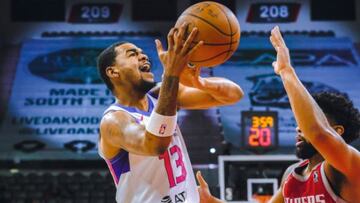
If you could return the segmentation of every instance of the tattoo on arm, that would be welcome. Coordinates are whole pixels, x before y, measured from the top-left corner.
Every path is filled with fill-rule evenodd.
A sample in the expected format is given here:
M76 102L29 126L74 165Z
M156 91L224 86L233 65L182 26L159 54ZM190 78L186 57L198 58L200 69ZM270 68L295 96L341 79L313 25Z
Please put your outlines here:
M155 110L158 113L162 115L171 116L176 114L176 107L177 95L179 87L179 77L173 76L164 76L160 90L159 98L158 103Z

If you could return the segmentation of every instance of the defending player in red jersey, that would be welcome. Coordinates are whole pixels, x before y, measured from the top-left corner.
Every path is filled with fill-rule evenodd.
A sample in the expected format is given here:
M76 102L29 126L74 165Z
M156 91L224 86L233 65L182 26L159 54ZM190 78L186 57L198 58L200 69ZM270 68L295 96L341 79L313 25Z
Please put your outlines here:
M270 40L277 52L277 59L273 64L274 70L281 78L290 101L291 107L298 125L297 132L296 155L306 161L290 166L286 171L281 185L281 189L272 198L271 202L285 202L289 203L302 202L326 203L337 202L360 202L360 153L354 148L347 144L359 137L360 125L360 117L359 112L348 98L342 95L331 93L320 93L312 97L298 78L294 69L291 65L290 60L289 51L281 35L279 27L276 27L272 30Z
M274 70L281 78L290 101L291 107L298 125L297 132L296 153L298 157L304 160L289 167L284 174L280 189L275 194L270 201L273 203L333 203L333 202L340 203L344 202L355 203L360 202L360 152L348 144L359 137L360 127L360 114L349 99L343 95L331 93L323 93L317 94L312 97L298 78L294 69L291 65L290 60L289 51L280 33L279 27L276 27L272 30L270 40L277 52L277 59L273 64ZM209 203L222 202L210 194L206 183L198 172L197 177L200 183L199 192L201 201Z

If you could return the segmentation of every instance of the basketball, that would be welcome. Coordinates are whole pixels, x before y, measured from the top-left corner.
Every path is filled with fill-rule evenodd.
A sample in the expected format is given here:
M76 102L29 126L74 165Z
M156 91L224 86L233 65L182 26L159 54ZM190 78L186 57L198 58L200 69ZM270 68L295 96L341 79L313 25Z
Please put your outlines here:
M230 9L221 4L215 2L208 1L195 4L186 9L180 16L176 22L175 27L180 27L185 22L190 24L187 30L187 34L190 34L193 27L198 27L198 32L194 43L198 42L202 40L205 43L194 52L190 59L191 64L203 67L211 67L219 65L229 59L236 50L238 46L240 38L240 26L236 17Z

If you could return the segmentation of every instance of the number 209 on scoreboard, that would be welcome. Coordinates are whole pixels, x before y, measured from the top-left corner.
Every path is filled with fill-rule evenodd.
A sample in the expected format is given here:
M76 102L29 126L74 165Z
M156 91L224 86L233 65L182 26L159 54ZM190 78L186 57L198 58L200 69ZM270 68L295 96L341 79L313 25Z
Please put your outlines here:
M270 149L276 148L278 144L278 119L277 112L269 111L243 111L241 114L242 139L245 148L259 153L262 153Z

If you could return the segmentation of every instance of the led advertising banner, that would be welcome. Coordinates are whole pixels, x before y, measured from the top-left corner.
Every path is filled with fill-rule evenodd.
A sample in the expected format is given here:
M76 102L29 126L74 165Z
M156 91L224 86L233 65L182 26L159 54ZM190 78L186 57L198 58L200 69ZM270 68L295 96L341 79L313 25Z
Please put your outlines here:
M269 41L267 37L251 37L241 39L240 47L231 59L220 68L214 68L214 76L225 77L237 82L243 89L245 93L244 99L233 106L220 107L221 118L224 131L225 139L241 149L247 149L252 145L259 153L259 144L263 136L270 138L262 140L274 149L273 143L277 139L268 136L270 133L266 133L258 139L254 139L250 134L256 134L253 128L254 122L250 122L251 118L242 120L241 115L249 111L260 112L259 116L265 112L277 112L278 126L278 133L272 133L274 135L278 135L278 146L283 147L290 147L295 146L295 128L297 125L290 107L288 99L281 80L274 72L271 63L276 60L276 53ZM354 103L357 108L360 108L360 97L359 93L360 81L360 69L358 59L358 55L355 50L351 41L346 38L335 38L331 37L323 38L296 36L298 37L284 37L289 48L293 65L300 79L306 87L312 93L327 91L346 94ZM245 132L242 131L241 126L245 129L250 129ZM273 127L271 125L263 127Z
M19 60L6 116L1 126L0 143L1 158L5 159L9 157L15 158L44 159L61 159L73 158L77 159L98 158L97 151L97 144L99 129L99 124L103 111L115 101L111 94L101 80L97 72L96 63L97 56L104 48L117 41L130 41L136 44L140 44L143 50L152 58L157 58L154 40L142 37L141 40L136 38L106 39L51 39L31 40L24 43ZM156 59L153 63L153 67L160 67Z

